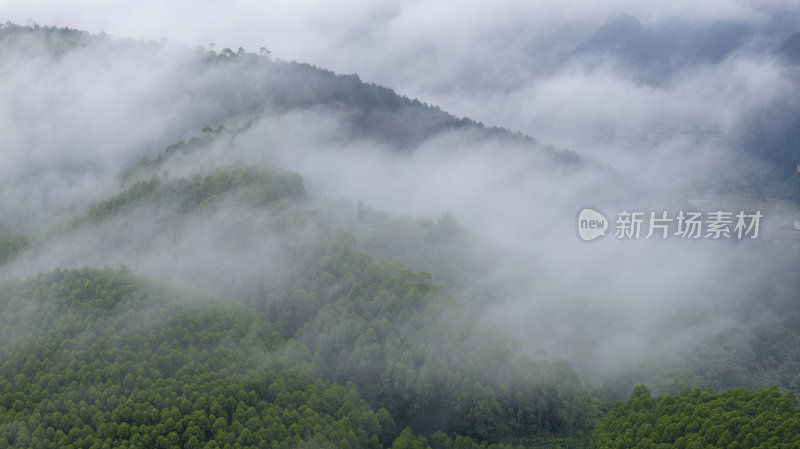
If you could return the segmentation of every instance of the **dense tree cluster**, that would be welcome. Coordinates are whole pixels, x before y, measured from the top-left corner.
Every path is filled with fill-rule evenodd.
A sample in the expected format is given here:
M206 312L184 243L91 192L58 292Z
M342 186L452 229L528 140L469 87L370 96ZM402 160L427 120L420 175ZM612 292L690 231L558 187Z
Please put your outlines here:
M171 397L181 416L172 416L173 424L187 418L178 403L198 400L186 395L186 384L209 389L225 386L232 395L255 393L242 407L253 408L262 421L237 421L252 433L272 424L264 420L265 404L272 407L277 397L251 385L266 382L259 375L288 382L298 376L305 381L289 391L292 395L312 384L322 393L332 388L352 399L364 417L343 419L334 409L307 405L317 420L333 419L300 432L284 414L299 410L305 399L289 407L280 402L280 422L289 422L278 443L338 441L352 430L351 445L381 447L474 447L491 443L544 444L559 447L582 447L598 415L595 401L566 362L551 359L535 360L519 355L512 344L478 328L469 302L454 300L432 282L431 275L361 252L352 234L325 226L314 213L300 209L304 189L300 175L239 164L184 178L154 176L97 205L73 224L98 224L143 210L157 218L153 233L180 231L182 221L231 198L272 218L256 229L234 232L247 242L256 237L247 232L273 232L280 236L283 270L277 278L243 282L226 291L227 301L187 300L185 295L149 286L125 271L60 271L3 287L8 302L2 314L6 320L2 359L5 367L4 408L14 414L13 421L27 423L21 438L32 437L49 410L63 416L86 415L78 398L90 393L76 375L102 383L95 390L111 392L128 401L132 394L129 372L140 390L156 389L161 398ZM369 246L381 245L381 232L394 236L384 243L387 253L411 244L408 256L426 245L440 252L440 257L452 259L461 229L447 215L432 223L388 217L369 210L354 211ZM194 435L199 443L246 447L273 440L245 435L228 409L226 415L213 414L215 422L224 417L227 426ZM180 446L188 447L187 423L164 433L154 417L139 433L143 445L170 445L177 435ZM34 376L32 386L19 389L18 375L50 374L46 384L75 386L80 392L52 411L38 403L58 394ZM68 437L73 428L58 428L48 424L35 437L62 446L56 430ZM145 409L158 398L136 393L130 410ZM100 428L85 420L75 425L92 440ZM118 436L102 434L106 444L139 444ZM14 445L17 427L7 427L6 441ZM101 422L133 425L129 418L114 421L107 417ZM98 405L91 415L116 411ZM34 401L20 409L17 400ZM71 444L82 448L86 441L73 440ZM362 424L377 420L385 425Z
M104 381L102 387L114 392L125 379L105 374L118 363L140 363L147 388L161 378L178 378L178 384L205 385L200 379L225 380L233 369L246 373L254 369L275 373L299 368L319 379L356 390L368 408L396 422L395 430L410 426L412 432L431 434L448 435L466 446L467 442L522 442L548 438L563 446L587 433L594 418L594 403L566 362L554 360L533 360L519 356L511 345L476 327L471 310L446 296L432 283L428 273L410 271L399 265L358 251L352 234L327 228L312 214L280 205L302 195L302 181L297 175L236 166L207 175L176 179L155 178L134 183L128 190L93 207L88 214L88 222L97 224L145 207L150 215L179 217L204 210L224 199L235 198L254 208L264 208L273 220L257 232L273 231L282 236L285 270L273 282L247 283L229 291L228 309L207 302L190 308L191 301L166 301L167 293L141 295L140 289L128 285L114 286L105 277L131 276L128 272L61 271L6 287L13 298L27 297L29 301L12 302L4 316L18 324L7 328L10 351L3 354L19 367L18 357L30 357L31 368L22 372L64 375L61 364L51 368L52 355L78 340L96 349L83 359L74 354L57 358L72 360L74 370L89 369L88 378ZM14 342L35 332L46 332L39 339L52 346L45 357L40 349L16 347ZM352 445L387 445L392 441L386 432L369 430L364 438L359 437ZM33 297L40 313L58 321L51 324L39 316L20 320L22 310L13 304L29 303ZM218 329L210 322L234 323L233 315L240 317L239 326ZM134 333L119 340L113 335L118 329ZM278 354L293 354L278 366ZM224 357L218 348L221 338L226 342ZM320 438L333 438L324 426ZM223 338L228 332L248 339ZM303 432L298 438L304 441L315 436ZM79 323L89 329L70 327L65 323ZM64 328L66 333L48 334L50 330ZM209 441L212 435L206 432L198 441ZM273 364L264 366L259 358L269 358ZM257 391L259 400L267 402L262 391ZM31 321L45 324L31 328ZM131 328L130 322L143 323Z
M627 402L617 402L607 415L595 428L593 447L600 449L625 448L663 449L750 448L779 449L800 447L800 410L792 393L783 394L775 387L756 391L744 389L730 389L719 392L686 389L676 396L664 395L653 398L645 386L637 386Z
M472 448L487 447L454 432L434 431L428 439L406 430L399 432L400 425L385 408L370 407L353 381L343 384L325 380L324 365L304 344L287 338L288 332L264 314L238 301L193 297L142 281L127 270L95 270L84 268L42 274L24 281L5 282L0 288L0 428L0 447L295 447L305 444L342 447L397 447ZM470 419L482 421L504 419L490 392L461 392L489 402Z
M271 315L290 329L298 329L297 334L325 363L326 372L335 380L356 382L371 403L387 407L395 417L420 429L431 431L441 428L488 440L516 439L545 432L565 432L589 428L593 414L593 405L577 376L564 361L534 361L517 355L509 345L475 327L475 318L457 303L441 296L429 282L426 274L413 273L396 264L385 262L355 250L345 234L330 233L324 238L320 250L303 265L302 273L322 273L319 277L301 278L295 288L282 293L286 299L273 303Z
M501 298L508 287L495 282L466 293L465 281L489 269L466 246L466 232L447 213L436 220L391 216L362 205L332 212L309 210L302 178L296 173L242 164L203 168L199 173L181 165L179 177L162 171L166 161L236 137L221 126L167 148L120 175L125 190L95 204L63 225L38 236L7 235L0 240L0 265L57 240L91 233L92 251L139 255L156 250L177 253L192 245L172 245L199 221L213 217L203 236L215 252L194 275L194 291L182 290L137 277L128 268L58 270L0 284L0 447L137 448L365 447L369 448L498 449L515 446L585 448L601 412L611 407L590 394L566 360L526 357L514 344L480 327L479 302ZM532 140L455 117L352 75L340 75L303 64L277 61L241 50L200 51L190 65L211 79L202 92L214 92L220 116L229 117L271 108L281 111L321 106L343 112L344 138L363 137L406 150L435 134L451 128L471 128L477 138L500 134L516 144L532 144ZM644 387L636 387L629 401L617 403L594 430L594 445L599 448L798 447L800 423L794 397L777 390L728 390L718 393L689 390L653 399ZM770 304L770 309L790 312L764 332L720 336L685 357L678 369L661 362L642 369L662 373L660 388L675 392L684 385L800 388L800 319L793 304ZM23 38L39 39L53 58L98 38L74 30L0 25L0 44ZM557 163L579 163L576 154L544 148ZM630 378L615 393L630 391ZM230 84L233 73L249 79ZM789 150L772 155L788 160ZM236 259L247 250L251 258Z
M176 297L168 290L146 284L127 271L77 269L44 274L25 281L3 284L0 300L0 447L264 447L294 448L304 442L336 442L341 447L379 447L392 441L396 426L385 410L373 412L353 387L326 382L319 377L302 346L282 344L284 331L260 314L239 304Z

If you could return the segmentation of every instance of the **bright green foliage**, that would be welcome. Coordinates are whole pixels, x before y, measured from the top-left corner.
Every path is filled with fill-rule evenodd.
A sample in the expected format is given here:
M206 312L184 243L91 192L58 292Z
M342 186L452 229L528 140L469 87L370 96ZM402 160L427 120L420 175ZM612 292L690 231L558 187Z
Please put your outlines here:
M442 295L427 273L414 272L357 250L353 235L328 228L312 213L281 207L270 201L257 201L263 194L253 195L254 189L270 184L276 178L267 172L260 178L249 169L225 169L215 175L166 182L159 179L136 183L130 190L97 206L90 215L104 218L127 211L139 203L157 217L156 232L180 232L180 220L189 210L198 213L222 196L239 198L266 209L269 215L259 227L235 226L220 234L231 236L231 241L219 240L217 245L233 245L233 255L239 242L256 242L268 233L279 237L281 274L267 282L258 274L235 283L222 278L216 285L231 284L219 292L238 299L284 329L288 338L296 339L308 347L326 379L341 383L353 382L366 401L376 409L385 408L396 421L419 432L457 432L480 441L526 441L535 436L552 433L566 434L575 430L588 431L596 415L592 400L567 362L523 358L507 343L475 326L477 319L469 309ZM302 180L289 175L276 185L285 187L283 192L302 192ZM136 245L143 247L155 240L148 236ZM161 217L177 217L164 226Z
M309 360L308 350L295 343L284 343L283 331L262 315L239 304L176 298L174 293L142 282L126 271L79 269L40 275L27 281L4 283L0 289L0 443L17 447L216 447L297 447L305 443L337 442L338 447L380 447L395 428L391 418L374 413L354 389L322 380Z
M608 414L597 426L594 432L594 447L598 449L617 448L647 448L658 449L681 448L738 448L788 449L800 447L800 410L792 393L782 394L774 387L756 391L744 389L731 389L718 392L686 389L678 395L665 395L652 398L647 388L642 385L635 388L628 402L617 402Z
M33 436L45 447L90 447L97 442L134 447L170 446L173 439L182 447L215 447L212 442L250 447L265 443L282 447L328 442L355 447L403 446L416 447L428 443L417 437L396 436L398 429L409 424L416 432L442 430L453 436L455 447L484 447L492 441L523 441L552 431L563 432L586 427L588 398L574 374L564 362L537 362L516 358L497 341L462 324L452 327L435 326L443 310L434 304L453 305L436 297L426 277L354 251L345 233L324 233L318 250L302 263L306 273L326 267L319 284L297 278L294 293L263 306L266 297L254 297L244 302L196 299L145 283L126 271L78 269L42 274L27 280L0 285L0 416L2 438L13 445L24 445Z
M388 216L361 206L338 223L354 234L331 228L301 201L305 191L299 174L248 166L206 167L194 175L190 153L235 140L222 126L175 145L121 174L126 190L95 205L63 228L52 229L42 240L84 237L93 252L132 255L179 253L192 244L214 251L178 254L175 265L194 257L203 271L190 273L194 288L226 298L196 298L139 280L126 269L58 271L0 285L0 447L173 447L192 448L297 447L481 449L516 446L582 448L597 417L594 401L566 361L527 359L513 344L481 329L473 304L502 298L517 287L496 282L459 296L467 281L494 267L493 254L482 254L481 262L466 262L484 249L465 247L470 239L448 214L435 221ZM351 75L339 75L307 65L226 49L219 53L202 50L184 63L200 83L187 83L180 96L205 98L222 120L259 113L324 108L338 111L341 139L364 139L395 150L409 150L448 129L469 129L474 137L528 145L532 139L462 119ZM596 447L797 447L798 419L793 398L773 390L702 393L698 390L654 399L640 386L626 403L618 403L595 431ZM747 381L799 385L796 325L728 346L725 337L718 359L698 351L718 372L699 363L686 384L698 379L715 385ZM52 58L107 38L65 29L0 25L0 43L10 47L25 37L38 41ZM753 145L790 172L784 175L786 191L798 192L795 166L784 164L796 129L791 118L776 124L788 138ZM541 146L543 166L571 166L582 160L574 153ZM0 239L0 264L29 246L27 238ZM181 238L209 216L217 220L198 231L208 242ZM190 175L174 179L162 169L168 165ZM400 261L418 272L379 257Z

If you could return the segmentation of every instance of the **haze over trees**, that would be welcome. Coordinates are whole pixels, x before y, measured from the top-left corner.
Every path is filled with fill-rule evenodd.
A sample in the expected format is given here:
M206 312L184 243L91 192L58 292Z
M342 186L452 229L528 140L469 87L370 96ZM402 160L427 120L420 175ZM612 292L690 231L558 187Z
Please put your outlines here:
M97 448L222 448L303 447L464 449L537 447L576 448L786 448L800 445L800 278L800 243L787 224L798 208L800 174L786 168L800 161L796 105L789 96L755 109L736 110L736 127L715 145L692 147L697 159L664 163L665 145L619 161L587 148L561 148L525 135L456 116L388 88L311 65L274 59L269 50L191 49L176 44L128 41L62 27L0 25L0 78L9 102L0 108L0 130L8 149L0 172L0 447ZM609 212L625 207L686 209L717 200L712 207L766 210L763 237L752 242L616 241L610 236L589 246L574 237L574 211L588 201ZM722 64L745 49L751 31L732 25L694 32L705 44L689 56L686 42L672 42L663 27L645 25L632 16L618 16L601 25L569 55L625 62L640 82L668 90L671 78L695 65ZM796 34L775 48L777 78L788 91L796 88ZM40 84L24 95L14 91L30 79Z

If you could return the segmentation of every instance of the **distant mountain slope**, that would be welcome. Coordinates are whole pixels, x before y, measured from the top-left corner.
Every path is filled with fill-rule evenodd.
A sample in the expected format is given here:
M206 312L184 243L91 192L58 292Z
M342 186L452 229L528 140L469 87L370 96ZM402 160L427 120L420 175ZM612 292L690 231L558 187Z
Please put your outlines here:
M344 75L307 64L272 59L266 54L249 53L240 47L236 52L226 48L218 52L198 48L194 50L180 48L174 52L176 58L185 59L185 66L179 68L191 82L184 83L181 98L198 106L197 117L205 123L224 123L237 116L275 110L283 112L300 109L321 108L341 113L346 125L342 138L366 138L408 151L436 134L455 129L473 129L485 135L526 142L539 147L533 139L498 128L488 128L468 118L458 118L438 108L398 94L386 87L362 81L357 74ZM20 49L33 58L43 52L51 58L58 59L90 46L105 46L116 52L154 51L165 44L113 40L106 35L95 35L67 28L23 26L8 23L0 26L0 45L6 48ZM564 159L575 158L573 153Z
M776 52L787 64L785 69L795 72L795 82L788 93L778 100L749 112L733 131L729 137L731 145L762 164L751 169L748 179L743 180L742 190L753 192L762 196L788 199L800 203L800 103L796 100L800 92L800 33L796 33L785 40Z
M645 25L637 18L629 14L620 14L608 18L585 42L576 48L575 55L581 57L612 57L624 68L632 73L639 81L655 84L664 84L676 73L688 66L709 63L717 63L741 48L752 35L752 31L744 23L730 22L718 22L704 26L681 23L660 22Z
M536 177L553 176L540 195L556 197L584 164L582 156L541 145L532 138L458 118L380 86L307 65L229 49L218 52L152 43L119 41L69 29L0 26L0 68L51 81L55 88L24 92L43 100L26 109L27 94L15 98L7 118L28 115L17 145L21 152L46 148L41 159L21 157L17 178L3 178L0 193L20 180L55 190L118 163L123 169L92 186L93 197L56 211L40 232L0 233L0 447L232 447L503 448L507 446L586 448L589 433L616 390L606 384L594 395L567 361L536 351L544 334L561 327L554 337L587 353L595 348L583 342L643 334L657 351L659 338L682 329L682 323L659 328L640 314L642 334L618 332L631 324L610 319L590 304L617 301L614 288L594 296L571 290L581 272L567 282L548 284L561 266L554 254L574 251L568 242L551 253L544 244L519 259L464 229L446 212L439 219L399 217L342 198L310 198L312 179L296 167L274 167L270 154L315 149L299 157L320 158L342 146L366 190L379 184L370 164L359 165L374 150L391 169L419 155L422 161L401 174L411 178L430 161L425 144L439 137L443 147L482 143L468 173L476 176L494 156L502 161L489 169L515 189ZM668 387L690 384L797 387L797 304L776 287L750 299L740 316L785 312L772 333L724 334L673 363L654 365ZM595 43L643 63L660 47L671 44L631 17L623 17L597 34ZM522 347L486 323L487 304L501 306L520 299L543 306L526 326L536 328ZM486 202L509 201L516 210L531 204L502 198L503 189L470 178L469 205L486 214ZM733 307L706 309L705 296L727 295L737 284L716 293L700 288L679 320L704 322L706 312L725 318ZM130 149L116 142L134 140L156 129L179 143ZM76 81L63 110L48 111L63 85L44 76L51 71ZM423 195L450 181L449 170L464 154L438 149L445 168ZM136 93L146 100L120 95L160 63L168 66ZM619 177L590 173L581 192L611 180L632 191ZM87 80L93 72L113 71L120 60L129 63L100 87ZM50 184L44 159L57 159L52 172L75 174L65 184ZM639 289L633 271L623 283L636 287L627 299L640 303L656 291ZM330 133L307 143L302 134L318 131L314 119L330 119ZM322 162L316 177L343 169L339 159ZM114 107L138 109L120 115L126 123L103 119ZM795 287L781 275L762 279L765 286ZM72 122L84 100L97 111ZM707 366L708 359L738 375L720 375ZM783 153L752 153L760 160L782 160ZM505 157L503 145L511 143L523 157ZM622 260L608 258L598 264L625 268ZM72 160L92 143L100 150ZM149 116L157 117L155 129L141 125ZM520 272L503 273L503 265L520 265ZM729 51L711 42L709 53ZM736 259L736 252L720 252L722 259ZM530 208L543 221L549 211ZM526 307L518 301L506 318ZM627 352L627 345L615 344L614 352ZM669 275L669 283L692 281ZM122 266L118 270L85 267ZM68 137L47 142L49 135Z
M167 145L187 138L207 126L224 124L237 129L264 122L265 117L303 117L291 130L295 139L311 138L318 146L345 147L358 140L360 146L389 154L411 155L425 143L440 138L469 133L469 142L487 142L487 148L512 144L538 157L544 166L572 167L585 162L577 153L548 146L526 136L499 128L489 128L468 118L458 118L434 106L397 94L391 89L361 80L357 75L341 75L306 64L273 59L266 53L258 54L243 51L194 49L173 43L120 40L64 28L0 24L0 66L8 93L0 113L9 131L0 134L0 144L6 145L8 156L29 162L1 167L0 174L9 187L0 191L0 231L14 235L36 223L58 219L36 214L97 194L90 186L96 181L106 182L119 171L129 167L144 156L155 157ZM36 200L44 208L33 208L16 200L33 190L43 197ZM37 180L43 177L63 186L42 190Z
M800 64L800 32L794 34L785 40L782 44L779 50L780 55L788 61L795 64Z

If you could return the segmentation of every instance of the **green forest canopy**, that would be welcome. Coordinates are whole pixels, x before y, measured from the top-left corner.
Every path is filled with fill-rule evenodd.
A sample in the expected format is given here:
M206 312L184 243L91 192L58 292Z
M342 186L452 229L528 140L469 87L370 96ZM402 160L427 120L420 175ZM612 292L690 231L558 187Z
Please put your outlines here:
M616 403L594 430L593 447L597 449L627 448L660 449L696 449L719 448L743 449L747 448L784 449L800 447L800 410L792 393L781 394L777 388L761 389L757 391L744 389L730 389L718 392L687 389L676 395L663 395L653 398L644 385L635 388L628 401Z
M446 278L450 288L479 267L462 265L457 237L462 230L447 215L437 223L392 217L359 208L366 245L349 233L327 225L314 210L306 210L304 184L299 173L235 164L177 178L157 173L165 160L175 153L194 151L225 133L223 126L170 148L122 174L124 190L96 204L45 236L4 235L0 240L0 265L52 239L144 210L156 217L155 232L178 232L188 216L233 201L271 216L264 230L279 234L289 263L277 282L244 285L218 294L182 291L138 277L126 268L58 270L0 283L0 447L324 447L465 448L523 446L534 447L798 447L798 412L794 396L779 391L798 387L798 323L788 321L769 334L741 337L731 349L722 343L698 351L698 358L726 362L726 377L697 361L691 375L664 374L670 386L707 383L717 386L778 384L780 389L707 391L692 390L653 399L644 387L637 387L627 402L608 407L599 392L589 390L565 360L527 358L510 342L480 328L474 309L436 281ZM301 64L271 61L268 57L229 52L206 53L201 64L231 64L290 73L283 81L301 77L309 87L299 96L287 83L271 90L270 102L285 108L300 108L319 101L360 106L351 124L355 131L382 136L404 149L413 146L407 136L425 136L447 127L480 126L395 94L391 90ZM56 56L94 39L86 33L38 27ZM424 134L393 128L392 115L374 112L412 110ZM405 259L443 271L437 277L367 253L397 254L400 246ZM239 92L226 107L241 113L264 105ZM0 40L13 39L19 28L0 26ZM741 347L754 353L743 362Z

